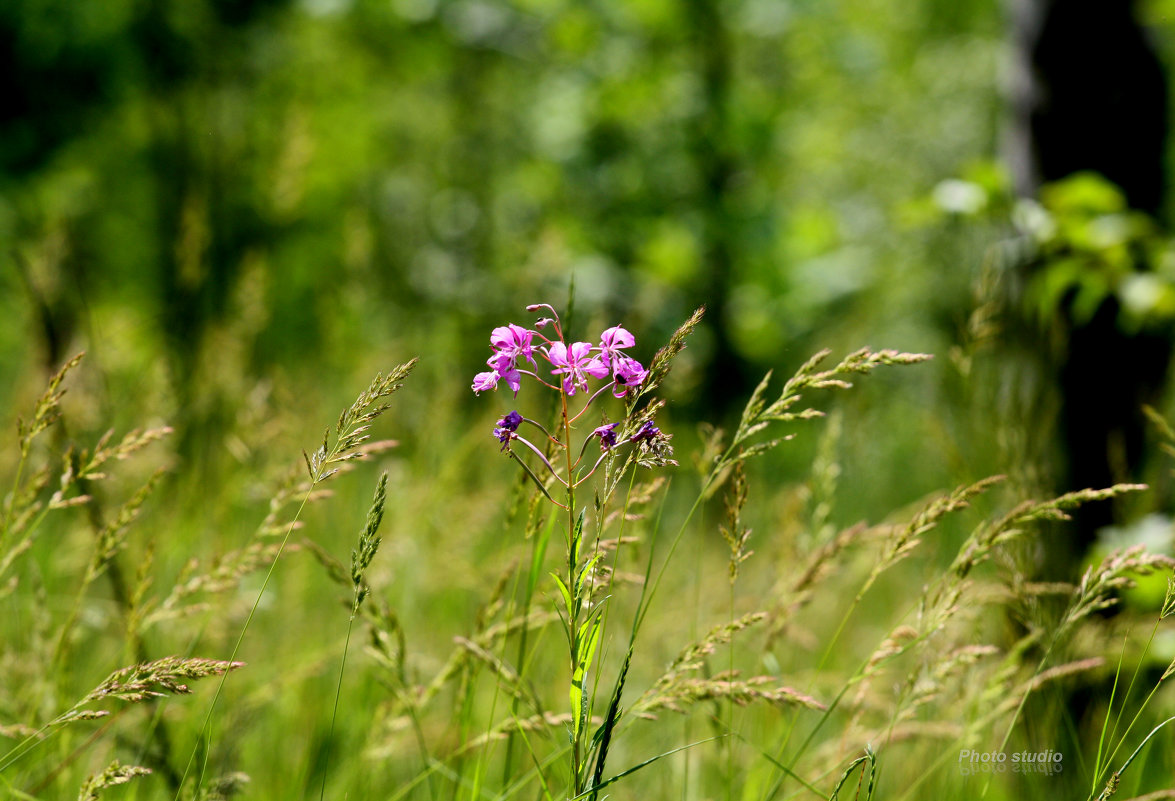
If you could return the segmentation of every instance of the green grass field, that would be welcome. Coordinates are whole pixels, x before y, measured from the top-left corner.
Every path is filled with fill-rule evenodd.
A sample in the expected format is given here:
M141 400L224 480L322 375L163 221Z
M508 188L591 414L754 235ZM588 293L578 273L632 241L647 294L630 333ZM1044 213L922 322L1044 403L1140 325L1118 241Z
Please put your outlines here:
M933 365L907 354L865 351L802 366L789 382L774 376L723 431L677 416L672 355L689 341L687 324L660 357L638 333L648 395L615 400L606 391L583 418L564 429L561 401L583 402L527 379L515 402L506 386L466 404L470 377L410 352L385 354L384 379L349 386L302 383L224 398L226 424L201 461L182 456L145 383L133 423L96 414L105 393L126 392L91 354L38 390L32 369L15 397L2 475L7 485L0 550L4 648L0 668L0 783L7 798L483 798L880 799L1085 797L1163 798L1174 768L1171 728L1159 728L1174 704L1164 675L1172 661L1170 559L1137 551L1106 555L1077 586L1038 582L1032 568L1040 534L1081 502L1127 502L1144 491L1127 485L1055 499L1026 499L1016 482L970 475L959 489L919 490L930 469L906 462L886 420L930 430L901 399ZM559 439L581 443L602 415L619 422L620 445L608 452L588 438L597 473L582 471L570 511ZM544 461L508 434L499 445L492 422L514 407L554 430ZM896 508L868 508L880 490L904 479L912 482ZM674 451L635 439L651 409Z

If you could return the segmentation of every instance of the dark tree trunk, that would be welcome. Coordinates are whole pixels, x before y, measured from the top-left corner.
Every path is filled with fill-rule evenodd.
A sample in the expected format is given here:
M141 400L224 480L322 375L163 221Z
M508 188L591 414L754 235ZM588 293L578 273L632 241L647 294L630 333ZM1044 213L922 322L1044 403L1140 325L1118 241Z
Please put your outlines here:
M1082 171L1094 171L1118 185L1132 209L1158 216L1165 194L1164 154L1167 135L1167 83L1164 69L1137 20L1132 0L1012 0L1017 63L1009 153L1019 193L1032 196L1040 185ZM1063 491L1102 486L1138 477L1145 436L1141 405L1154 402L1164 383L1172 344L1166 335L1125 333L1118 325L1118 305L1109 299L1087 323L1064 322L1069 332L1067 352L1053 363L1061 396L1060 431L1065 462L1060 477ZM1069 534L1071 546L1050 554L1046 573L1072 575L1098 529L1113 522L1110 504L1094 504L1081 509Z
M738 169L737 157L732 150L729 126L729 110L733 65L732 45L720 5L714 0L687 0L685 8L705 102L693 121L690 145L699 180L698 205L703 215L702 237L703 273L697 291L700 303L707 306L706 321L713 333L713 349L706 394L707 408L723 415L734 407L738 399L744 398L752 386L746 367L731 341L728 302L737 260L735 222L730 214L729 193Z
M1082 170L1096 171L1123 189L1131 207L1157 215L1163 203L1165 186L1164 157L1167 133L1167 83L1163 67L1136 19L1132 0L1013 0L1015 40L1018 65L1015 92L1015 131L1012 159L1020 192L1031 195L1040 183L1056 180Z

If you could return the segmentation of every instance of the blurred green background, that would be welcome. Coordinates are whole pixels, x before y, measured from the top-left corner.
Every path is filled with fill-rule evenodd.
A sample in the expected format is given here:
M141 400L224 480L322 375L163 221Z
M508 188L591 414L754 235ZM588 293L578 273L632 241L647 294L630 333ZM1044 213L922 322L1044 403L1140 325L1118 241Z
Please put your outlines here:
M710 305L707 327L692 349L697 372L682 403L728 412L769 366L794 366L817 347L867 344L942 351L969 314L969 286L984 251L969 233L912 225L902 211L970 162L992 157L1000 120L996 81L1004 23L994 2L914 3L898 12L883 2L433 2L429 0L136 2L100 3L12 2L0 14L10 83L0 136L6 313L0 353L5 374L17 377L85 345L110 377L104 416L141 404L146 388L165 396L152 410L179 425L186 450L233 426L223 400L264 379L299 388L349 386L373 364L417 354L455 397L484 360L486 331L535 301L565 302L571 276L582 315L625 324L658 343L699 303Z
M818 348L892 347L946 354L964 336L976 277L997 225L958 223L959 213L932 201L935 185L994 155L1002 117L997 83L1006 25L996 2L818 2L646 0L598 3L401 0L18 2L0 9L9 95L0 112L0 235L6 243L0 335L0 403L82 347L104 378L88 414L96 427L156 416L177 427L180 455L205 475L248 462L256 421L240 410L298 401L306 424L347 401L373 370L420 355L419 391L485 424L494 418L467 388L487 354L487 332L538 300L565 304L572 279L582 329L621 322L640 335L645 359L697 305L710 307L670 399L686 420L727 420L767 368L793 369ZM958 434L928 431L916 422L891 458L916 467L902 476L872 475L863 492L908 500L943 484ZM933 403L944 382L926 373L895 394L895 418Z
M573 337L585 339L619 321L636 334L642 362L701 303L709 313L665 387L670 425L686 472L700 422L728 423L766 369L789 373L822 346L840 354L864 345L936 353L934 364L874 377L844 401L841 488L832 523L878 518L937 489L1002 471L1033 493L1085 485L1066 471L1080 417L1066 412L1074 362L1109 395L1161 404L1175 309L1169 199L1134 202L1126 176L1057 185L1027 205L1013 194L1062 177L1002 158L1017 132L1018 36L1032 29L993 0L205 0L7 0L0 12L0 390L6 421L27 411L50 371L81 348L89 354L67 404L69 435L90 442L105 429L164 422L177 428L168 448L176 507L158 513L176 542L172 571L190 550L228 548L259 522L269 487L376 372L418 355L422 360L380 432L402 442L390 463L403 524L388 534L399 561L460 552L452 519L486 517L458 572L473 598L479 559L490 559L513 471L485 469L497 454L488 432L509 396L474 397L468 385L485 360L492 326L530 322L526 303L573 304ZM1118 514L1118 523L1167 506L1165 467L1124 438L1093 455L1109 480L1149 477L1159 491ZM1175 63L1175 2L1136 3L1131 29L1147 37L1162 64ZM803 435L756 478L770 488L805 476L817 438ZM322 526L342 554L371 490L348 490L349 513ZM397 598L411 607L430 593L428 571L398 576ZM1143 354L1153 370L1137 382L1120 353ZM1077 336L1097 325L1100 351ZM1165 137L1156 180L1166 185ZM1154 106L1164 138L1166 106ZM463 499L441 512L456 486ZM1118 90L1087 86L1089 98ZM786 517L786 496L769 513Z

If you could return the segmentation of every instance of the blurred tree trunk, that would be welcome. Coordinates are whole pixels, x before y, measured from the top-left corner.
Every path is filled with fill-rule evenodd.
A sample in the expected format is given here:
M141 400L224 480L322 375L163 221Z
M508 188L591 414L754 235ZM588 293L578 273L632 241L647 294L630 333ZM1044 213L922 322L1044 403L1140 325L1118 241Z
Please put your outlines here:
M1131 208L1157 216L1162 209L1166 187L1164 157L1167 135L1167 81L1164 69L1134 13L1134 0L1012 0L1014 41L1017 61L1013 122L1008 152L1019 194L1031 196L1045 183L1082 171L1095 171L1119 186ZM1084 324L1063 320L1069 334L1067 352L1047 366L1054 371L1061 396L1060 431L1064 464L1058 477L1064 490L1106 486L1138 478L1146 432L1140 406L1154 401L1164 384L1170 358L1171 340L1158 334L1126 334L1118 325L1118 306L1111 298ZM1077 542L1054 547L1048 555L1047 574L1072 576L1098 529L1115 521L1109 503L1083 506L1075 520Z
M690 145L699 180L698 208L702 211L702 274L695 290L698 294L697 305L707 305L706 318L714 336L706 395L707 408L720 415L730 411L753 387L731 340L728 302L731 287L736 280L736 231L729 209L728 194L737 170L737 160L731 140L729 112L733 64L732 44L718 0L686 0L685 7L703 98L702 107L694 119L690 133Z

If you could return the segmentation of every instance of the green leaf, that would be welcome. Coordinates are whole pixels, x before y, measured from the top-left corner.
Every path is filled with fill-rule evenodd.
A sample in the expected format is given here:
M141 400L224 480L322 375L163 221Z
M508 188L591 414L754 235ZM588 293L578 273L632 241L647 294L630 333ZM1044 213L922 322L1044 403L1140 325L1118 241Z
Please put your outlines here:
M600 790L650 765L663 758L693 747L725 737L730 735L720 735L691 743L668 751L651 758L613 776L600 784L596 784L582 792L572 797L569 801L574 801L596 793Z
M571 710L573 721L573 737L578 738L583 726L589 719L588 705L582 689L585 676L591 665L600 639L602 617L598 614L603 604L597 606L579 630L576 664L572 679L570 692ZM590 634L583 636L587 625L591 625Z
M603 554L597 554L584 565L580 570L575 581L576 596L580 597L582 593L584 583L591 569L599 560Z
M625 682L633 653L630 645L616 682L605 719L593 736L591 745L592 749L597 749L592 784L597 787L602 780L603 772L613 732L621 716L620 702Z
M580 512L573 529L570 544L569 564L573 565L577 563L579 558L579 550L582 539L582 533L586 512L586 506Z
M583 692L582 683L583 674L582 670L577 670L570 685L569 694L570 708L573 726L572 731L572 738L574 742L578 739L582 721Z
M602 605L598 605L589 619L580 629L579 648L577 660L580 664L580 670L584 671L589 670L600 638L602 618L597 614ZM587 637L583 637L584 627L591 624L591 631Z
M555 581L564 599L568 613L570 613L573 607L572 595L563 580L555 573L551 572L550 574Z
M557 515L551 514L548 518L547 523L538 534L538 540L535 546L527 580L527 590L526 594L528 598L532 596L537 585L539 576Z

